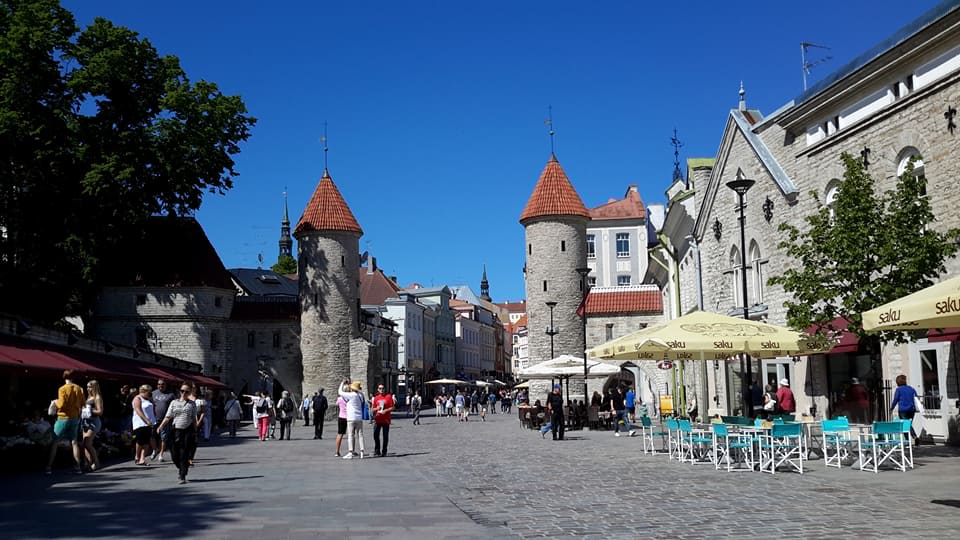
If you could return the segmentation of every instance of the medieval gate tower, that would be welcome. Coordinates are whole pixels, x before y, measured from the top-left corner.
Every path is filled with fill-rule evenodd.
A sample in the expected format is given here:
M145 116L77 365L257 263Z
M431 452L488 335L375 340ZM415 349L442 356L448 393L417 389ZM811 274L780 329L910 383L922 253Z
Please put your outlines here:
M301 309L301 329L300 344L303 368L302 394L311 394L324 387L328 396L335 396L340 381L351 376L351 340L359 337L358 324L359 242L362 230L326 169L294 232L298 245L299 290ZM330 414L335 414L335 407L330 407Z
M553 312L554 328L554 355L567 354L582 358L584 337L582 325L577 309L582 299L581 279L576 269L586 267L586 227L590 214L554 155L551 155L520 218L520 223L525 227L526 245L525 285L526 289L526 308L529 321L529 346L531 365L550 359L551 339L547 332L550 322L550 309L546 302L556 302ZM532 381L530 396L538 395L546 390L545 382L535 389L536 381Z

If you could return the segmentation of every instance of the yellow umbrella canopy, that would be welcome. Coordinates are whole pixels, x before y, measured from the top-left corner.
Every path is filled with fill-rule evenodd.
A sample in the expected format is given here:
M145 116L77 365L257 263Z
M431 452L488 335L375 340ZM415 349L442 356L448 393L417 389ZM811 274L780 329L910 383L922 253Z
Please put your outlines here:
M740 353L746 353L758 358L771 358L818 353L830 348L832 344L819 342L813 336L778 326L726 316L720 314L698 311L673 320L646 328L603 344L590 350L590 358L609 360L725 360Z
M890 331L942 328L960 326L960 276L956 276L873 309L862 313L863 328L868 331L892 330Z

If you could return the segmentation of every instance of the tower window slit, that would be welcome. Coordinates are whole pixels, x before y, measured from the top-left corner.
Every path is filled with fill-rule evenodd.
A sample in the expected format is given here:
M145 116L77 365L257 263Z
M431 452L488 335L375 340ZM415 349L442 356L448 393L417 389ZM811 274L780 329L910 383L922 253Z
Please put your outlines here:
M543 291L546 292L547 292L548 288L547 284L547 280L544 280L543 283Z
M565 251L565 241L563 240L561 240L561 250L562 252Z

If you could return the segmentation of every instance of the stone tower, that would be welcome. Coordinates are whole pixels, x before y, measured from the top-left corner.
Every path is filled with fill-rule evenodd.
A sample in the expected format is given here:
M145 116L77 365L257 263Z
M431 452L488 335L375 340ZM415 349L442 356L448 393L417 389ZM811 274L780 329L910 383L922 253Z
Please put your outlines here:
M326 169L294 232L298 245L299 291L301 307L301 329L300 344L303 368L302 393L313 393L324 387L328 398L335 396L340 380L351 376L351 340L359 336L358 325L359 241L362 230Z
M291 236L290 223L288 210L287 195L284 191L284 212L283 219L281 223L281 235L278 243L279 245L279 254L278 259L287 256L292 256L292 248L293 242Z
M554 155L551 155L520 218L520 223L524 226L526 239L525 254L526 311L528 318L530 364L536 364L550 359L550 336L546 334L550 321L550 311L545 302L557 302L553 311L554 327L558 333L554 337L554 355L567 354L582 358L583 336L582 322L576 312L582 298L581 281L576 269L586 267L586 227L590 214Z

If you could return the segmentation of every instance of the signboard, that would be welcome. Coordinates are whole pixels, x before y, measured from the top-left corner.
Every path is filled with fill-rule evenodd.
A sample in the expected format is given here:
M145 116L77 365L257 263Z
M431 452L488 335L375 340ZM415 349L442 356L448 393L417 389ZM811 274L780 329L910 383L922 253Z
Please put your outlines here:
M667 360L664 360L657 363L657 367L662 370L669 370L673 368L673 365L671 361Z
M660 395L659 398L660 411L661 415L670 415L674 413L673 395Z

